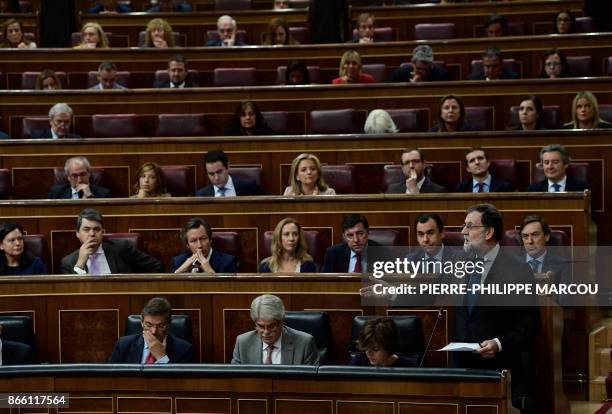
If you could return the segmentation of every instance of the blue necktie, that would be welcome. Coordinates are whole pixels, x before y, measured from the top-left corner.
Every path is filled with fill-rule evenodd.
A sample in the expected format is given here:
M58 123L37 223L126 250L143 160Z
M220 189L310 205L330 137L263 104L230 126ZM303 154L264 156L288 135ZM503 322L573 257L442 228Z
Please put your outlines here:
M471 292L475 285L479 285L481 281L481 274L476 272L469 275L468 286L469 291L466 297L466 306L468 311L468 315L471 315L474 307L478 298L478 294Z
M528 263L531 267L533 271L537 273L539 269L539 261L536 259L530 259Z
M561 185L557 183L553 183L555 184L552 184L552 186L554 190L554 192L558 192L560 191Z
M226 187L220 187L218 190L220 194L220 197L225 197L225 196L227 189Z

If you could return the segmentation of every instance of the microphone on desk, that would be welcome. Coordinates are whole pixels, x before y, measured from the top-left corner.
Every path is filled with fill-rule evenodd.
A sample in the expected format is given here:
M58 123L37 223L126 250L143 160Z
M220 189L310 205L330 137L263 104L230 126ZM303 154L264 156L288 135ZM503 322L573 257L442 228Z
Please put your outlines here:
M443 311L444 307L443 306L439 308L437 316L432 330L427 343L423 354L419 364L418 366L420 369L423 365L426 355L429 350L430 346L438 324L441 318Z

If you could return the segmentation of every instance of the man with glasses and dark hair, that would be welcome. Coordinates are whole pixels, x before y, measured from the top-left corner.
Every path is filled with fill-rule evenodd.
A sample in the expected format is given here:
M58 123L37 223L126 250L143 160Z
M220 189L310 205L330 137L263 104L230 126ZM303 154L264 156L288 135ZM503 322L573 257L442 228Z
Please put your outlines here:
M368 267L368 259L367 252L368 246L379 246L374 240L369 240L369 227L367 217L357 214L347 215L342 224L342 228L344 243L333 245L326 250L321 273L366 273L370 270Z
M217 21L217 28L218 38L210 40L206 42L205 46L220 46L224 47L239 46L245 46L246 44L241 40L236 38L237 34L237 24L235 20L231 16L227 15L222 15Z
M31 138L50 138L54 139L71 138L81 138L81 136L70 132L73 118L73 112L69 105L65 103L57 103L50 108L48 115L50 128L41 130L34 130L31 134Z
M212 238L212 229L207 221L199 217L193 217L184 225L181 231L181 237L190 251L172 258L170 271L176 273L184 273L188 272L195 273L237 273L238 264L235 257L217 250L213 250L211 246Z
M262 364L269 365L273 364L294 365L319 365L319 356L315 340L310 334L294 329L284 325L285 315L285 310L282 300L274 295L262 295L255 298L252 302L250 310L250 316L255 325L255 329L237 336L231 364Z
M111 197L111 193L110 189L92 184L90 183L91 175L91 165L87 158L83 156L75 156L66 160L64 170L68 180L68 184L62 184L51 187L48 196L49 199L72 199L95 198L107 198Z
M77 218L76 235L81 243L81 247L63 258L61 262L61 270L63 274L96 275L131 273L163 273L164 269L161 263L156 259L134 247L131 243L121 240L111 241L113 240L103 241L104 230L102 216L97 210L90 208L83 209Z
M402 151L401 159L402 171L406 180L389 185L387 193L392 194L408 194L431 193L442 193L447 191L444 187L433 182L424 176L425 166L425 160L422 151L416 147L407 148Z
M192 344L169 333L172 309L170 303L165 298L155 297L148 301L142 310L141 315L143 333L120 337L116 343L112 354L109 359L108 363L156 364L181 363L194 363L195 359Z

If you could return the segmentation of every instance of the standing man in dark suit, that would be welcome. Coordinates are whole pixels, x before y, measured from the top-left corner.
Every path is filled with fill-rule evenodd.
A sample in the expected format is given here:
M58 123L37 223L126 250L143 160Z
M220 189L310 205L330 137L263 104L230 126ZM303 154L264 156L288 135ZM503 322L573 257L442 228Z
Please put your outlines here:
M182 54L175 54L168 61L168 79L154 82L153 88L183 88L198 87L198 84L193 80L189 74L187 65L187 60Z
M165 298L155 297L148 301L141 312L142 326L143 333L125 336L119 338L109 359L108 363L156 364L181 363L194 363L195 359L192 344L169 333L172 309L170 304Z
M0 366L5 365L18 365L33 364L32 355L32 350L30 346L24 343L14 341L10 341L5 339L0 339ZM0 335L2 332L2 325L0 325Z
M404 181L390 185L386 193L393 194L408 194L431 193L442 193L447 191L444 187L433 182L424 176L425 162L422 151L416 147L412 147L403 150L400 161L402 166L402 171L405 177Z
M206 42L205 46L220 46L224 47L239 46L245 46L246 44L241 40L236 38L237 32L237 24L235 20L231 16L227 15L222 15L217 21L217 28L218 38L210 40Z
M181 231L181 237L190 251L172 258L170 271L176 273L236 273L238 266L237 259L233 256L217 250L213 250L211 246L212 238L212 229L207 221L199 217L193 217L184 225Z
M378 246L378 243L369 240L369 225L366 217L358 214L352 214L345 217L342 226L344 243L333 245L326 250L323 265L321 269L321 273L366 273L371 270L368 266L368 253L367 251L369 246Z
M504 67L500 49L491 48L484 51L482 56L483 70L482 72L476 72L469 75L467 80L493 80L514 79L518 79L519 75L515 72Z
M79 249L64 257L61 262L61 269L63 274L96 275L123 273L164 273L164 268L158 260L139 250L126 241L103 241L104 229L102 216L96 209L86 208L78 215L76 236L82 244Z
M110 189L92 184L90 184L91 174L91 165L87 158L83 156L70 157L66 162L64 168L69 184L62 184L51 187L48 196L49 199L71 199L94 198L107 198L111 196Z
M34 130L31 134L31 138L50 138L54 139L71 138L81 138L81 136L70 132L73 116L73 112L69 105L65 103L56 103L50 110L48 115L49 119L50 128L42 130Z
M460 183L456 186L455 191L460 192L510 192L515 191L512 185L504 180L494 179L489 172L490 163L486 151L480 147L472 147L465 152L465 163L466 169L471 175L471 179Z
M571 161L569 153L565 147L559 144L551 144L543 147L540 151L540 159L546 179L529 185L526 191L533 192L556 192L579 191L583 191L589 187L588 183L575 178L567 174L567 170Z
M212 150L204 156L204 163L205 170L210 182L207 186L202 188L197 191L196 196L221 197L246 196L265 195L264 191L259 187L255 181L245 181L237 179L231 176L229 168L229 161L226 154L221 150Z
M505 306L493 305L491 299L485 300L484 295L468 294L464 299L463 306L456 307L452 341L459 342L478 343L480 347L472 353L455 351L451 357L451 366L465 368L496 369L511 368L513 376L512 387L513 404L526 412L535 412L534 392L535 376L535 352L534 345L539 326L539 317L536 300L528 301L530 307L522 303ZM465 239L464 250L482 264L482 273L475 272L466 277L468 286L496 284L521 283L534 283L533 274L529 266L515 255L509 253L500 247L503 231L503 223L501 213L492 204L478 204L468 208L462 233Z

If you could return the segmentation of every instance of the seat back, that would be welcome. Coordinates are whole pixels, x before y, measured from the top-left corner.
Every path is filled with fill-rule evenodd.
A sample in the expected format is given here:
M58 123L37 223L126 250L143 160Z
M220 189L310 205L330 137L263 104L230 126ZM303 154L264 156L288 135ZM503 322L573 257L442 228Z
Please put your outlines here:
M289 8L306 8L310 6L312 2L312 0L289 0Z
M464 244L464 238L463 234L459 231L445 231L444 235L444 244L448 246L459 247L463 246Z
M319 231L315 230L303 230L304 236L307 246L308 252L312 257L315 264L318 270L323 264L325 250L330 246L324 245L323 239ZM271 246L274 232L269 230L264 233L262 253L263 258L269 257L271 254Z
M46 237L42 234L27 234L23 235L25 251L32 255L37 256L42 260L48 270L50 270L50 254Z
M22 73L21 82L21 90L32 90L36 89L36 85L38 77L41 72L31 71L27 71ZM61 71L62 72L55 72L55 73L60 81L63 89L67 89L67 78L65 72Z
M310 134L343 134L360 133L363 129L364 120L363 114L353 109L337 109L333 110L314 110L310 112Z
M368 239L376 242L382 246L399 246L400 238L400 233L398 230L390 229L370 229Z
M558 247L569 246L569 238L566 232L559 230L551 230L551 234L547 246ZM523 244L519 234L517 230L513 229L505 231L503 236L502 243L505 246L522 246Z
M599 107L599 117L606 121L612 123L612 105L608 104L600 104Z
M581 33L590 33L597 32L597 26L594 18L589 16L584 17L576 17L575 23L576 32Z
M387 67L386 64L362 64L362 72L369 74L374 78L375 82L380 83L386 82L388 79Z
M171 195L175 197L189 197L195 195L195 175L194 166L178 165L180 166L161 166L162 171L166 182L166 188Z
M190 343L193 343L193 333L191 320L188 315L174 314L171 317L169 333ZM142 334L141 315L131 314L126 320L124 335Z
M105 233L103 236L103 241L123 241L133 245L131 246L138 250L143 250L143 243L141 235L138 233Z
M242 250L241 239L239 233L231 231L214 231L212 235L211 245L213 249L229 254L237 258L238 264L238 269L240 269L240 266L244 259L242 254Z
M412 132L427 131L427 126L424 121L422 123L421 117L420 110L414 109L389 109L387 111L391 117L399 131L400 132Z
M592 56L567 56L567 60L569 69L572 75L576 77L588 77L592 76Z
M325 165L322 167L325 180L329 186L335 190L336 194L357 194L357 187L354 178L355 172L355 166L343 164L341 165Z
M512 21L514 22L508 22L507 30L506 32L508 36L526 36L531 34L530 27L528 23L524 22Z
M238 179L246 181L254 181L258 186L262 186L262 179L263 173L261 167L236 167L230 166L230 175Z
M46 117L24 117L22 120L22 138L29 138L32 136L32 132L38 130L44 130L50 128L49 117L45 116Z
M12 185L11 174L10 170L6 169L0 169L0 199L7 199L11 197L12 193Z
M310 35L308 27L301 26L299 27L289 27L289 30L290 36L301 44L306 44L310 43Z
M516 73L521 74L521 69L519 63L514 59L503 59L502 63L503 67ZM470 73L483 73L484 69L483 63L482 59L477 59L471 61Z
M172 34L173 39L176 47L184 47L185 45L184 37L178 32L173 31ZM146 33L145 31L141 31L139 32L138 43L138 47L143 47L145 46L146 38Z
M204 114L200 113L194 114L160 114L158 117L158 124L156 132L156 136L162 137L179 136L202 136L206 135L205 119Z
M251 0L215 0L215 10L251 10L252 6Z
M131 80L131 73L128 71L116 71L116 83L127 88L131 88L132 83ZM96 71L88 71L87 87L89 88L94 86L99 83L97 78L98 72Z
M90 173L91 171L90 183L96 185L100 186L104 186L104 169L97 167L92 167ZM54 180L53 185L62 185L68 183L68 181L64 167L54 167Z
M608 57L606 60L606 67L607 67L606 71L605 76L612 76L612 57Z
M497 159L495 160L490 160L490 165L489 170L492 176L505 181L511 183L515 190L521 188L521 185L517 169L517 165L515 160L511 159Z
M71 35L71 45L72 47L76 46L81 43L81 32L73 32ZM112 32L105 32L110 44L110 40L112 36Z
M4 315L0 315L0 323L3 327L1 335L2 339L24 343L34 348L35 346L35 338L32 319L30 316L19 315L15 316Z
M384 182L385 186L384 191L386 192L388 188L391 184L399 183L400 182L405 181L406 178L404 176L401 165L397 164L390 164L384 166Z
M422 23L414 25L414 40L428 40L451 39L455 38L455 23Z
M262 112L263 117L270 128L278 134L287 134L289 130L288 128L289 122L288 112L284 111L269 111L267 112Z
M217 30L208 30L206 33L207 41L219 39L219 35ZM237 41L239 40L243 42L243 44L246 40L247 35L245 30L240 30L240 29L236 31L236 35L235 37Z
M215 86L254 86L258 84L258 77L256 68L252 67L247 68L218 68L214 69L214 77L213 82Z
M467 123L475 130L480 131L489 131L493 130L493 107L477 106L475 107L465 107Z
M425 348L424 336L420 317L416 316L391 316L388 318L393 320L398 330L398 337L394 347L395 353L419 362L423 355ZM378 316L356 316L353 320L351 332L351 340L349 346L349 354L351 355L357 352L356 341L366 322L378 318Z
M560 108L558 105L544 105L542 113L542 121L541 121L543 129L556 129L560 128L561 123ZM511 125L514 126L519 125L519 119L518 114L519 106L511 106L510 111Z
M588 183L593 182L590 178L590 168L589 163L583 162L571 162L568 167L566 173L574 178ZM541 181L545 179L545 177L541 163L537 163L533 179L535 183L536 182Z
M397 30L391 27L378 27L374 29L374 42L398 41ZM358 29L353 29L353 40L358 40L359 38Z
M320 66L307 66L308 71L311 84L319 83L320 75ZM277 66L277 78L275 83L279 85L286 85L286 66Z
M323 365L332 363L332 337L329 316L326 312L304 311L286 311L284 324L289 327L309 334L313 336L315 340L319 354L320 364Z
M134 137L141 136L141 133L138 114L131 114L100 114L92 115L92 135L95 137L105 137L109 138L118 137Z

